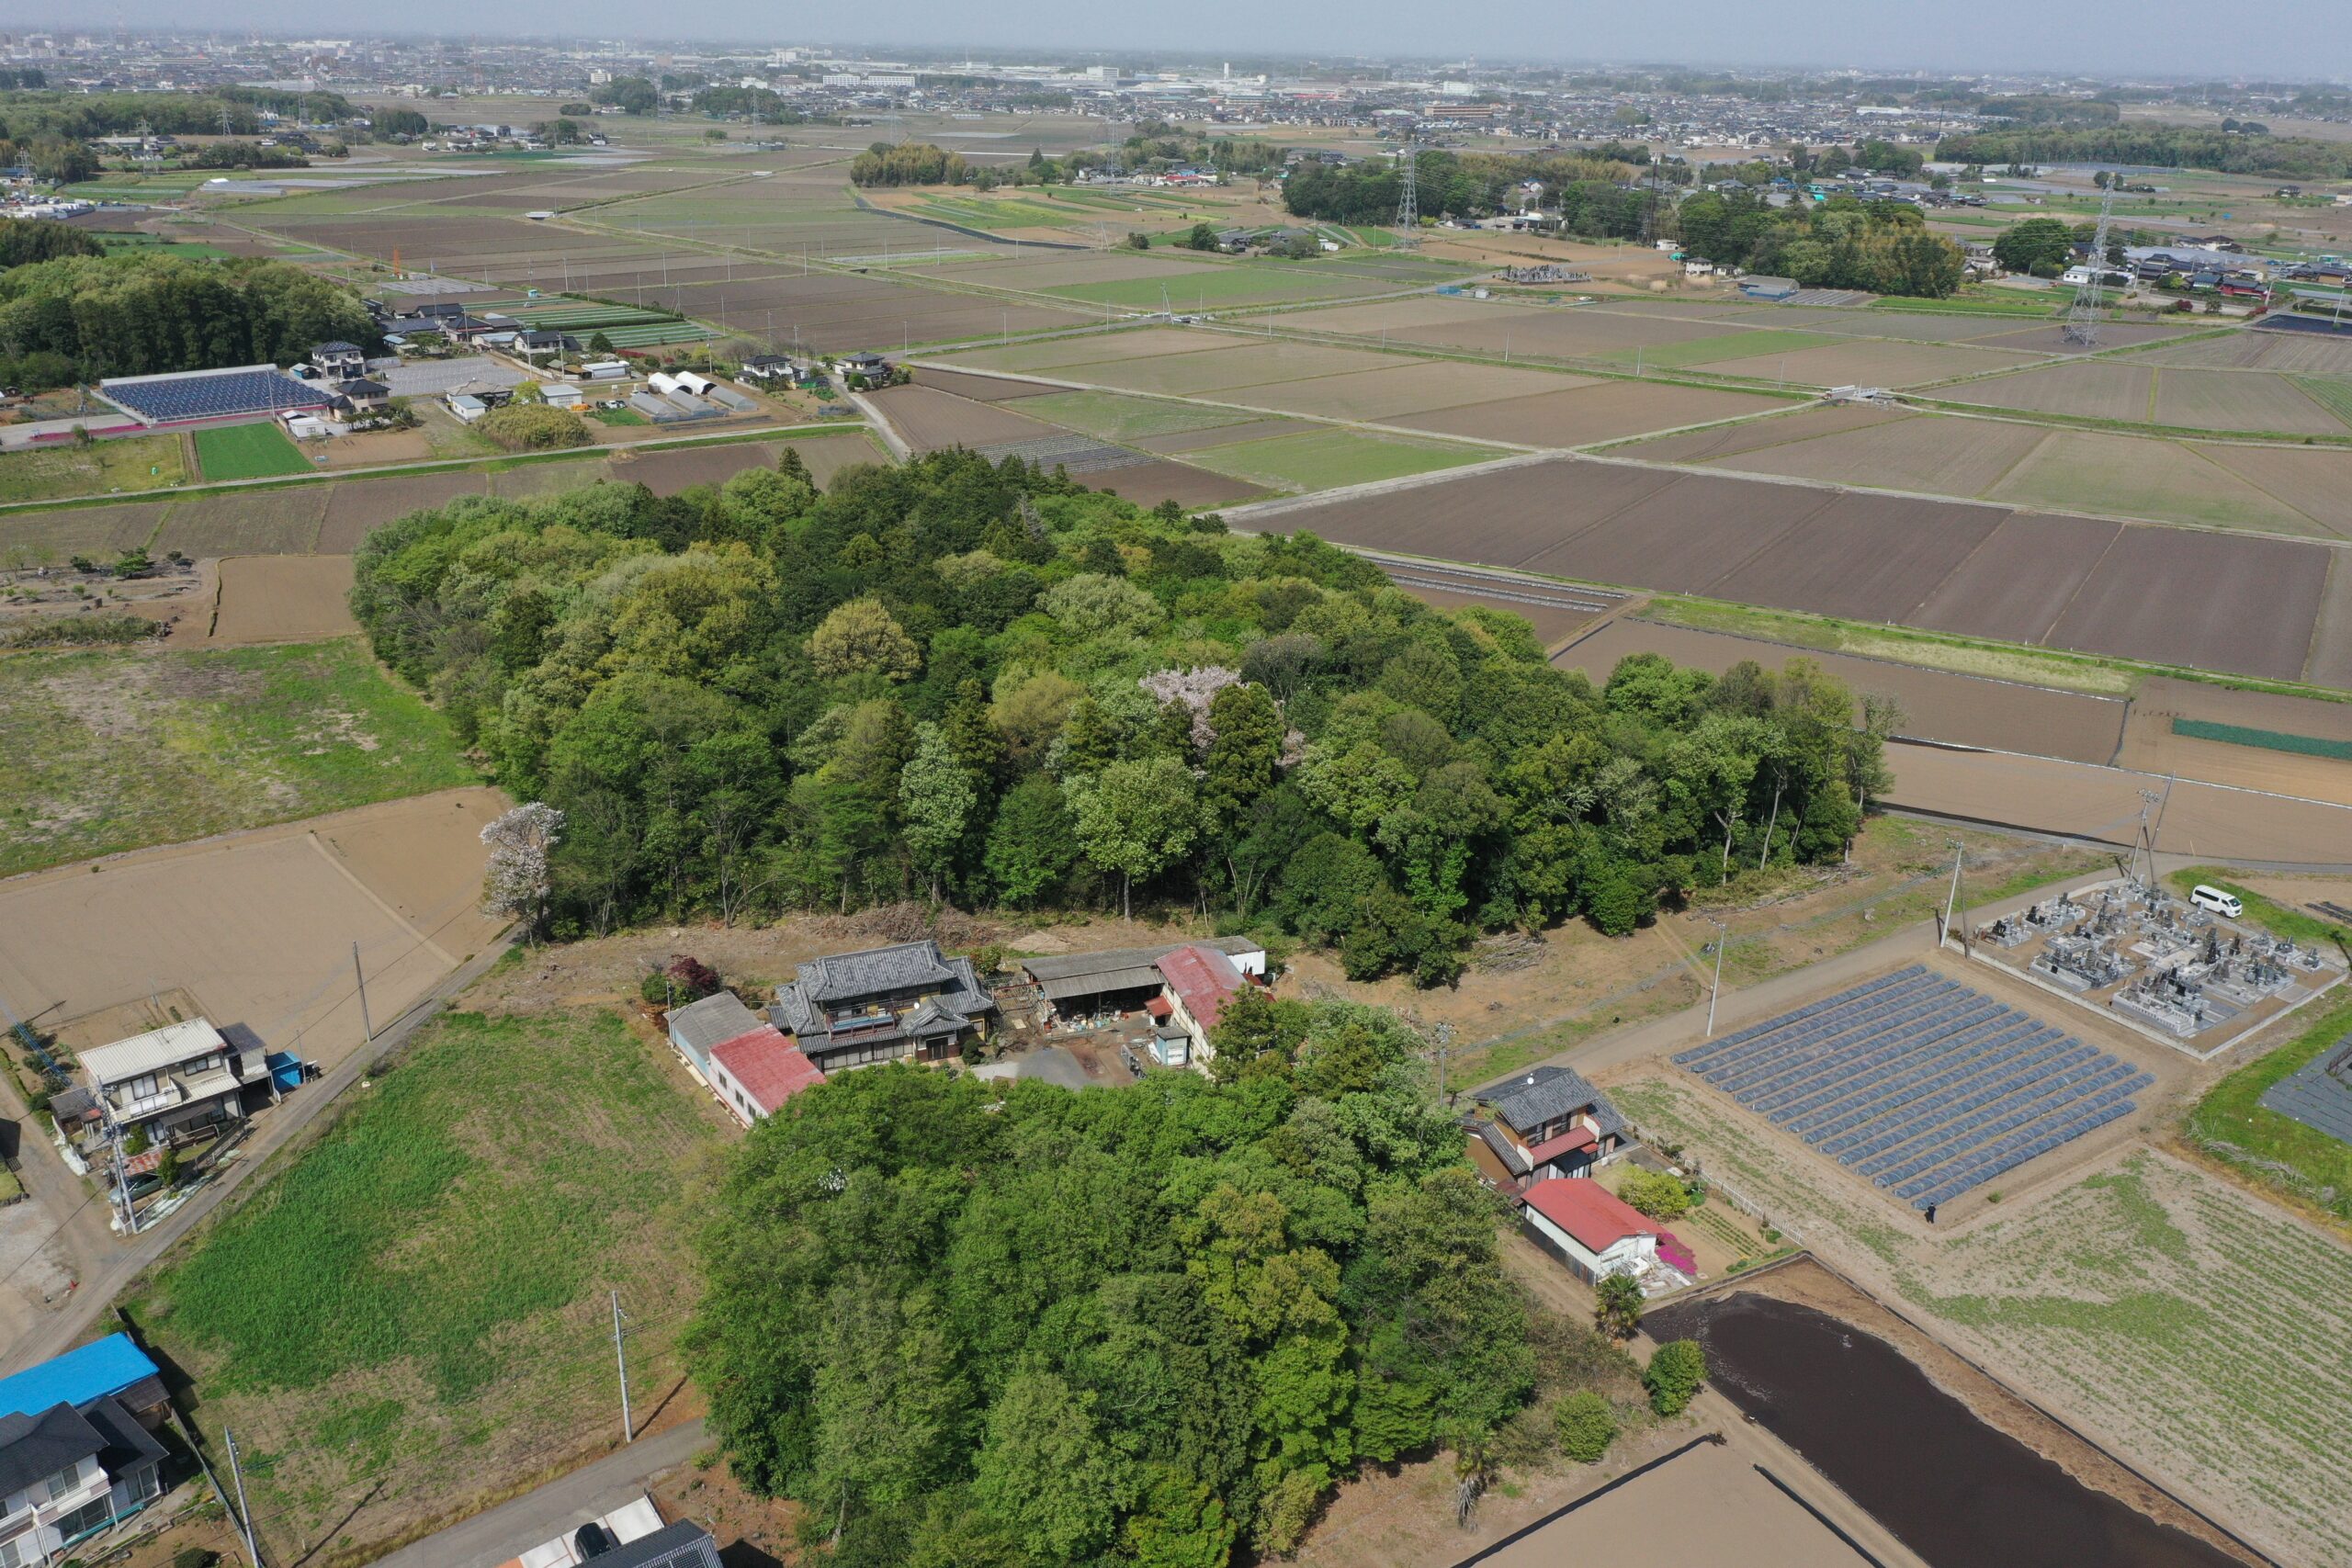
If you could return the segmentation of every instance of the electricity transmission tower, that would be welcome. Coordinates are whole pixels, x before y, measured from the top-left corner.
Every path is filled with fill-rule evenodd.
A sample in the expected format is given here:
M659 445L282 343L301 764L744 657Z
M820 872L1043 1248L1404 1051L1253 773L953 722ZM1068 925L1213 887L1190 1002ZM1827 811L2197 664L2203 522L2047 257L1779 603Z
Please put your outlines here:
M2083 281L2079 284L2062 332L2064 343L2088 347L2097 346L2099 335L2114 190L2111 179L2104 193Z
M1399 248L1409 248L1417 245L1419 241L1417 186L1418 146L1416 139L1409 134L1400 156L1400 192L1396 220L1398 231L1396 243Z

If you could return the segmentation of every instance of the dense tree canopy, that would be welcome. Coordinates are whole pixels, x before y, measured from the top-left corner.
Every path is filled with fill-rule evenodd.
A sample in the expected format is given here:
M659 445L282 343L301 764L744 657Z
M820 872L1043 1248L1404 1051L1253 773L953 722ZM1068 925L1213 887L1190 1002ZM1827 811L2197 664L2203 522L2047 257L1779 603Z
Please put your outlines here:
M931 143L876 143L852 160L850 177L855 186L960 185L966 183L971 173L962 154L945 151Z
M56 355L77 365L84 375L120 376L299 360L322 340L344 339L368 345L381 338L356 292L288 264L254 258L206 259L134 252L109 257L72 254L0 271L0 349L9 357Z
M22 141L44 135L80 141L138 132L142 126L153 133L172 135L254 135L268 129L264 113L289 117L305 114L315 122L346 119L356 112L347 99L333 92L224 85L196 92L75 93L17 91L0 93L0 138Z
M59 222L43 220L0 219L0 270L70 256L104 256L105 245L87 231Z
M947 451L899 467L848 469L820 496L799 473L760 468L670 499L611 483L538 501L470 497L378 530L361 548L354 604L381 658L431 692L511 790L566 812L550 922L559 932L685 914L880 902L930 890L971 905L1177 900L1336 945L1350 973L1450 980L1476 931L1586 916L1612 933L1631 931L1662 896L1720 879L1732 865L1835 858L1883 784L1876 739L1853 728L1853 696L1808 663L1776 678L1747 665L1719 681L1651 656L1626 660L1602 688L1551 667L1524 620L1483 607L1442 614L1390 586L1374 566L1303 536L1234 536L1216 520L1139 508L1019 464Z
M1386 1013L1348 1004L1260 1003L1250 1071L1222 1084L1174 1071L1122 1090L1073 1092L1031 1081L1001 1086L898 1066L843 1075L757 1127L732 1164L700 1243L708 1285L688 1354L736 1473L759 1491L795 1497L840 1537L841 1561L1030 1568L1114 1562L1166 1568L1222 1568L1238 1549L1278 1554L1295 1547L1333 1481L1358 1462L1480 1444L1529 1399L1536 1380L1521 1310L1494 1259L1499 1206L1463 1160L1460 1129L1431 1100L1415 1037Z
M2194 169L2293 179L2341 179L2352 176L2352 150L2343 142L2272 135L2265 131L2134 121L2125 124L2077 129L2042 126L2002 130L1945 139L1936 152L1941 161L1990 165L2069 162Z
M1923 210L1905 202L1862 202L1841 197L1817 205L1770 206L1752 191L1696 191L1682 199L1673 217L1686 253L1723 265L1740 265L1757 273L1789 276L1804 286L1869 290L1883 294L1941 298L1957 289L1964 271L1964 253L1954 242L1927 231Z

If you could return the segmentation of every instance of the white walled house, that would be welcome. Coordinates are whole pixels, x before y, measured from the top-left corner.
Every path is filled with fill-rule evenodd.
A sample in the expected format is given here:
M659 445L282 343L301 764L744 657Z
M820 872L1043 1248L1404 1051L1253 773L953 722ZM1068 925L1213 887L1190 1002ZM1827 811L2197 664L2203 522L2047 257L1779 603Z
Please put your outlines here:
M1589 1284L1616 1272L1642 1276L1657 1266L1658 1234L1655 1224L1605 1190L1598 1181L1575 1179L1553 1179L1538 1182L1522 1193L1522 1222L1531 1237L1565 1262Z

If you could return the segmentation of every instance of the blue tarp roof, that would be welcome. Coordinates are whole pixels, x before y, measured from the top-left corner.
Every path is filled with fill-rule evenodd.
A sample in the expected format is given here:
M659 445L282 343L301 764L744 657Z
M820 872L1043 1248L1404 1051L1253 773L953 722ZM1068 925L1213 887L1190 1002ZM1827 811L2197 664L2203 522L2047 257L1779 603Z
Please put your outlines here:
M125 1334L117 1333L0 1381L0 1415L36 1415L62 1403L75 1406L122 1391L146 1378L156 1375L159 1369Z

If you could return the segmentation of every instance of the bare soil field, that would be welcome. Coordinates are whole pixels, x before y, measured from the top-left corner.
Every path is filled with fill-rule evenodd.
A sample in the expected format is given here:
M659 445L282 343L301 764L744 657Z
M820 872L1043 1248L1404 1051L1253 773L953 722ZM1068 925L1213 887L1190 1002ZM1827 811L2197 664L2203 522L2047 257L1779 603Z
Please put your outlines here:
M1307 422L1277 418L1253 419L1241 418L1230 423L1136 438L1132 444L1142 450L1173 456L1210 446L1302 434L1316 427Z
M1570 360L1723 334L1720 323L1597 307L1566 308L1513 307L1464 300L1453 319L1402 328L1389 327L1386 335L1398 341L1488 354L1512 354ZM1307 317L1302 321L1318 325L1323 317Z
M2352 705L2243 691L2166 678L2149 678L2135 692L2116 761L2154 773L2174 774L2352 806L2352 762L2174 734L2175 718L2204 720L2297 736L2352 742Z
M1870 432L1925 417L1910 412L1856 404L1817 405L1787 405L1790 412L1732 424L1668 435L1627 446L1616 455L1646 461L1696 464L1717 462L1725 467L1742 467L1724 460L1786 445L1795 445L1843 434Z
M2333 552L2320 546L2136 525L2126 526L2051 628L2045 640L2057 646L2292 681L2301 678Z
M1733 351L1724 357L1705 361L1705 368L1725 374L1821 387L1856 384L1890 387L1911 387L2030 363L2029 356L1968 346L1881 340L1860 340L1850 343L1743 356Z
M1252 400L1301 413L1413 426L1419 414L1592 385L1590 378L1537 371L1452 362L1394 362L1385 367L1258 387Z
M498 935L499 923L479 912L484 851L478 830L506 804L493 790L448 791L267 829L0 881L0 993L21 1016L73 1017L177 986L190 992L217 1026L243 1025L272 1049L288 1049L331 1066L361 1043L361 1023L351 971L351 942L359 942L371 1017L380 1028Z
M1918 592L1906 620L1935 629L2286 680L2301 679L2334 551L2317 545L2051 516L2011 516L1996 507L1914 513L1915 502L1801 486L1565 459L1510 465L1450 479L1282 510L1280 526L1363 546L1668 592L1728 593L1727 578L1804 520L1840 502L1834 524L1849 558L1894 557L1871 567L1871 594ZM1761 602L1815 611L1856 586L1826 581L1778 580L1769 572L1749 579ZM1977 536L1976 547L1959 559L1939 535L1957 525ZM2333 640L2352 631L2332 626L2316 657L2336 660ZM1939 582L1924 562L1946 565Z
M2198 442L2191 449L2246 480L2249 484L2305 516L2334 536L2352 538L2352 452L2331 448L2301 448Z
M1947 400L2025 411L2133 423L2149 422L2154 368L2131 360L2048 364L1938 391Z
M1015 253L980 260L951 262L933 269L938 276L1008 288L1035 290L1136 278L1172 277L1193 274L1196 264L1146 253L1083 254Z
M978 401L990 402L1014 400L1050 393L1053 389L1038 384L929 367L924 367L917 373L918 383Z
M2168 426L2344 436L2347 427L2287 377L2269 373L2166 368L2156 373L2154 422Z
M1114 494L1147 508L1172 500L1184 508L1232 504L1264 493L1261 487L1245 480L1175 461L1159 461L1078 477L1088 488Z
M2305 678L2312 682L2343 690L2352 690L2352 556L2338 553L2330 570L2312 637L2312 649Z
M2352 376L2352 341L2303 333L2245 330L2146 351L2145 359L2167 367L2263 370L2291 374Z
M1909 621L1924 600L1992 533L2004 515L1988 508L1902 497L1840 492L1761 550L1715 580L1706 591L1716 597L1866 621Z
M1035 343L962 350L946 363L949 369L958 365L1017 374L1031 373L1064 379L1085 380L1085 376L1058 377L1057 372L1069 367L1136 359L1153 358L1235 347L1243 340L1232 333L1173 327L1148 327L1133 330L1058 337ZM1279 352L1282 344L1267 344L1268 352Z
M107 558L131 547L148 543L161 524L167 502L79 507L57 510L0 513L0 568L64 563L75 553Z
M1799 486L1750 484L1710 476L1680 476L1666 489L1644 498L1525 563L1531 570L1608 583L1623 583L1671 592L1698 593L1770 549L1793 528L1839 499L1836 492Z
M964 399L928 386L909 384L869 394L870 400L910 444L919 451L1037 439L1057 434L1057 428L998 405Z
M1996 333L1971 333L1968 340L1983 346L2013 349L2024 352L2069 355L2093 351L2086 346L2066 342L2062 325L2053 322L2021 326ZM2177 326L2167 322L2112 321L2101 325L2097 349L2156 343L2206 330L2199 325L2186 323ZM2159 358L2164 351L2151 347L2146 353L2151 359Z
M798 452L810 475L820 490L845 467L883 462L884 455L864 433L853 432L841 434L616 454L610 467L615 479L646 484L659 493L673 494L695 485L719 484L746 468L775 466L786 446Z
M1275 384L1351 372L1386 369L1398 364L1394 358L1370 352L1285 342L1229 345L1212 352L1186 352L1165 357L1098 362L1064 373L1069 378L1161 396L1204 396L1282 411L1280 395L1270 390Z
M326 512L331 487L310 484L277 490L235 491L173 503L151 547L157 552L177 549L192 557L223 557L235 554L306 553L315 547Z
M424 430L386 430L338 437L325 442L321 449L328 469L341 469L429 460L434 456L430 436Z
M347 555L232 557L218 562L218 595L209 634L193 639L216 647L315 640L359 633L347 603L353 581L353 561Z
M2267 494L2219 462L2208 460L2206 449L2174 441L2080 431L2053 431L1990 491L1993 498L2018 505L2104 513L2124 517L2336 537L2306 514Z
M1436 434L1466 435L1533 446L1574 447L1623 439L1627 436L1767 412L1786 403L1758 394L1657 382L1620 379L1565 390L1479 404L1416 416L1414 427Z
M532 500L585 486L611 477L613 468L605 458L593 456L552 461L531 462L509 468L492 469L488 476L490 494L507 500Z
M317 534L316 547L323 552L348 553L374 528L416 511L436 507L461 495L487 493L487 477L481 472L447 471L343 481L330 487L326 513Z
M2023 423L1920 414L1905 417L1877 414L1873 423L1853 423L1815 434L1710 459L1708 467L1875 488L1975 498L1995 486L2047 438L2047 431ZM1642 446L1623 455L1651 457L1649 449ZM1781 423L1766 420L1761 429Z
M1938 816L2064 835L2127 847L2136 840L2143 804L2141 790L2167 791L2156 840L2161 852L2334 868L2352 865L2352 808L2303 799L2249 795L2242 789L2139 772L2056 760L1897 744L1887 757L1896 781L1887 799L1894 806Z
M1718 673L1745 659L1776 670L1792 658L1811 659L1861 695L1892 694L1903 704L1905 717L1898 731L1904 737L2099 763L2111 761L2123 731L2128 704L2120 700L1990 680L1621 617L1554 656L1562 668L1579 668L1598 682L1620 660L1636 652L1653 652Z
M832 276L802 277L786 276L755 282L707 280L695 288L674 308L764 341L797 342L824 352L898 350L912 344L950 342L1079 324L1092 318L1089 311L930 289L864 276Z
M2120 524L2084 518L2014 513L2004 519L1971 556L1920 605L1914 623L1931 629L2025 643L2039 642L2120 533Z

